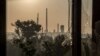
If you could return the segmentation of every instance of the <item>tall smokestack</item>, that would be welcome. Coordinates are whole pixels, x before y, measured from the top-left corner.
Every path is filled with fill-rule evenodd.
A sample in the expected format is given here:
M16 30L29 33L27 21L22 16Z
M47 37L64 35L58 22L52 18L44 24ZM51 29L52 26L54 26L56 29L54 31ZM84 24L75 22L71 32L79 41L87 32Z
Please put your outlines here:
M37 24L39 24L39 13L37 13Z
M57 32L59 32L59 24L57 24Z
M46 32L48 32L48 9L46 7Z
M70 6L70 0L68 0L68 32L71 33L71 14L70 16L71 12L71 6L70 8L71 4Z

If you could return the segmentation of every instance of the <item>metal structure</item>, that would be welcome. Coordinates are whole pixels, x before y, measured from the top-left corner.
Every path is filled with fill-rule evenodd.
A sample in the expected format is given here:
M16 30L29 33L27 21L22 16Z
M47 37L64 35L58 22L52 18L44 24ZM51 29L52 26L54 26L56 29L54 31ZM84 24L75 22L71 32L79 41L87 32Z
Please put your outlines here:
M39 13L37 13L37 24L39 24Z
M48 9L46 7L46 32L48 32Z

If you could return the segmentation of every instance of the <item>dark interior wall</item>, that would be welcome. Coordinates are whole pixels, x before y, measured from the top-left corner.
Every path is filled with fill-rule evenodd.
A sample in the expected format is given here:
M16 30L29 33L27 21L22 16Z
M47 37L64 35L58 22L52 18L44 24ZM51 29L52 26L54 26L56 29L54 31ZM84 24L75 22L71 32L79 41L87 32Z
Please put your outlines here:
M0 0L0 56L6 56L6 35L5 30L6 32L5 28L6 30L6 12L5 14L6 10L6 5L5 7L6 3L6 0Z
M99 20L100 20L100 0L93 0L93 28L94 30L95 22Z
M96 37L94 31L96 25L95 24L96 22L100 20L100 0L93 0L93 9L92 22L92 53L93 51L92 56L98 56L97 51L97 46L98 40L97 42ZM100 24L99 24L97 28L100 26Z
M93 0L93 9L92 13L93 11L92 18L92 40L96 42L97 41L93 39L95 39L94 36L95 38L94 33L95 23L100 20L100 0Z

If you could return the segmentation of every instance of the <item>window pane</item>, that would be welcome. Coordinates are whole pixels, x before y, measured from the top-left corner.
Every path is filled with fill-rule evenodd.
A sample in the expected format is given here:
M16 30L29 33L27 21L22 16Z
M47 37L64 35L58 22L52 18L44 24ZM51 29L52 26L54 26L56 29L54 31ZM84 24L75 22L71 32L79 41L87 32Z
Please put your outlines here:
M31 55L38 56L72 56L72 39L71 35L72 27L71 21L72 15L72 0L6 0L7 2L7 20L7 56L33 56Z
M81 45L82 49L82 56L90 56L91 54L91 45L92 31L92 0L82 0L82 13L81 24L82 22L81 29L82 34L81 32L82 36L81 34L82 38L81 43L82 47Z

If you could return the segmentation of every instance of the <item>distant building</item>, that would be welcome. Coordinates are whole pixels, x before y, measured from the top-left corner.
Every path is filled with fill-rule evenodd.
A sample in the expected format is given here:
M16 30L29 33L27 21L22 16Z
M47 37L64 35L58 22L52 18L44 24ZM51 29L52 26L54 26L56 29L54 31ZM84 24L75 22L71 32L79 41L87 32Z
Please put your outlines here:
M64 31L64 25L61 25L60 27L62 34Z

